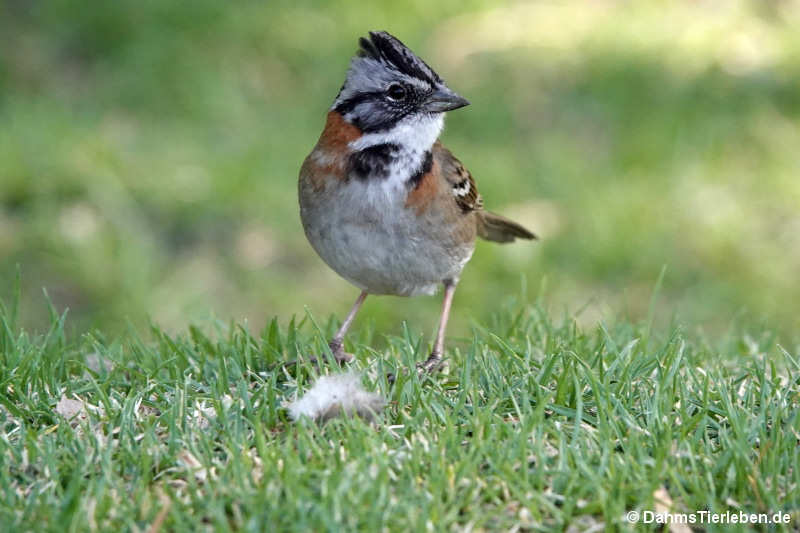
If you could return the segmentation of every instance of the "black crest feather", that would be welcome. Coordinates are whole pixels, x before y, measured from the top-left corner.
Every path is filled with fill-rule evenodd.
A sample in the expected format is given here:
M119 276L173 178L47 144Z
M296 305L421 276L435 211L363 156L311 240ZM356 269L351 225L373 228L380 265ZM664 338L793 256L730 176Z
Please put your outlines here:
M441 83L442 79L433 69L417 56L397 38L384 31L369 32L370 39L360 38L359 43L361 47L358 54L362 57L369 57L387 63L403 73L433 83Z

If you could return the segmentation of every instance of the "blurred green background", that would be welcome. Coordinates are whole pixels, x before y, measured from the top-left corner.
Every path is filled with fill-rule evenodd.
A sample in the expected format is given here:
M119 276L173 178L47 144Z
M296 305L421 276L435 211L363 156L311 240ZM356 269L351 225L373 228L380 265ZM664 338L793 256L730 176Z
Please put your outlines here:
M503 246L480 243L456 296L454 336L509 302L542 296L553 310L574 312L586 324L608 316L644 317L662 266L667 269L658 303L664 321L674 314L693 328L718 332L742 315L794 337L800 314L800 4L794 1L562 2L417 1L413 2L313 2L125 1L84 3L64 1L5 0L0 11L0 296L10 296L17 264L22 274L24 324L35 328L47 323L41 288L46 287L57 309L69 308L72 326L120 332L130 323L142 329L149 318L170 329L210 316L247 321L256 329L275 314L284 322L307 307L318 317L343 316L358 292L319 261L301 233L296 197L298 167L316 141L360 35L371 29L387 29L404 41L474 104L449 116L443 140L473 172L489 208L523 222L542 236L540 243ZM372 324L381 333L397 333L403 320L430 336L440 305L438 298L401 299L384 297L369 299L359 325Z

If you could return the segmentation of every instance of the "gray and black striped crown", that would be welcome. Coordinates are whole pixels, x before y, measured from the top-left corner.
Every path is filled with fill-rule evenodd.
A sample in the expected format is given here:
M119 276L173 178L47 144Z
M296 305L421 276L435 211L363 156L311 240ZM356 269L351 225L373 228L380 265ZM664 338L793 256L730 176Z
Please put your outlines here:
M370 31L368 39L364 37L359 39L360 49L358 53L359 57L368 57L382 62L404 74L435 84L442 83L442 79L431 67L415 54L398 39L384 31Z

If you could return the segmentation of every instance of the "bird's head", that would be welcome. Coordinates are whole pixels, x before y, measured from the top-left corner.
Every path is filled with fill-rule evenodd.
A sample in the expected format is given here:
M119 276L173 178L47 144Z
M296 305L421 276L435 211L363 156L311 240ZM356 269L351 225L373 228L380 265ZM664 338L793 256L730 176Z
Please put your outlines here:
M395 37L386 32L369 32L369 38L359 39L360 49L351 61L345 82L331 109L339 112L345 119L366 133L388 132L400 124L413 126L414 122L427 123L434 121L441 123L441 114L468 105L468 101L450 89L436 72Z

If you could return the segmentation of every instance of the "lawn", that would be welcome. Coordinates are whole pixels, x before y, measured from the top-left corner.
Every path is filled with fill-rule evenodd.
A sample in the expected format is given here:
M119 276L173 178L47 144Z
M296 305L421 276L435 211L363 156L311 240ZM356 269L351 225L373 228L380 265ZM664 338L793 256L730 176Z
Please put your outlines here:
M280 363L321 352L334 324L319 325L309 315L284 324L274 321L258 332L239 324L211 323L173 336L153 326L148 343L132 335L112 342L92 332L75 339L65 334L63 317L56 315L47 334L33 335L17 330L11 310L0 315L1 424L0 519L9 530L290 531L384 530L389 531L534 530L631 528L624 518L629 511L788 513L790 523L760 529L793 530L800 519L800 416L800 355L776 346L773 332L735 328L717 342L690 337L678 325L656 335L647 323L614 322L583 331L570 317L554 320L539 305L525 305L499 310L486 325L475 325L471 338L454 339L448 372L421 379L404 371L426 355L426 344L412 332L388 339L388 349L376 352L364 332L349 344L357 359L349 367L363 374L365 385L388 398L387 410L372 424L357 418L342 418L320 425L305 419L290 423L284 407L318 375L319 369L304 362L294 371ZM741 526L705 526L712 531L747 529ZM387 371L399 376L393 386L386 382Z

